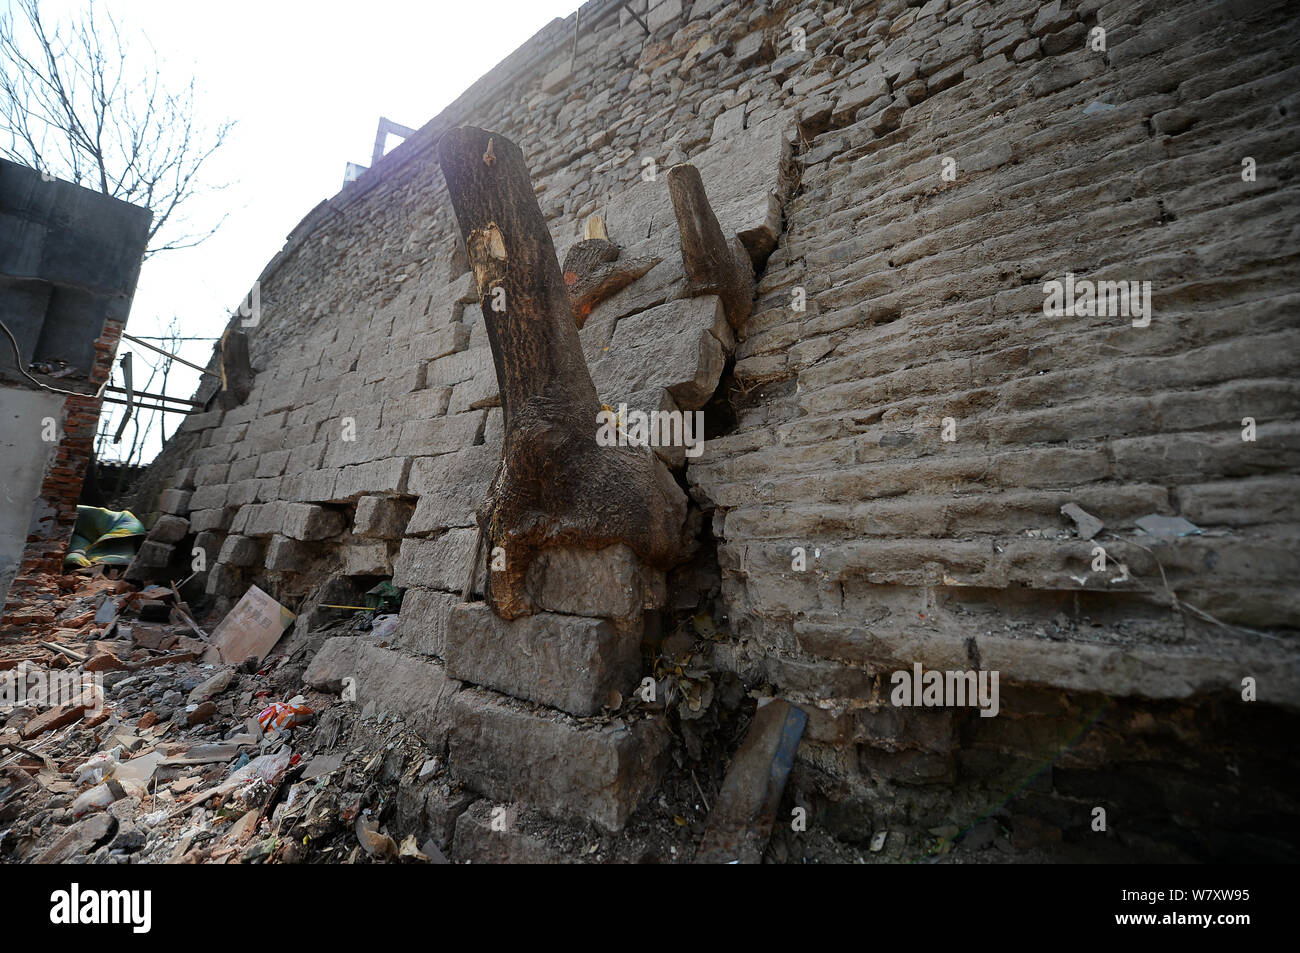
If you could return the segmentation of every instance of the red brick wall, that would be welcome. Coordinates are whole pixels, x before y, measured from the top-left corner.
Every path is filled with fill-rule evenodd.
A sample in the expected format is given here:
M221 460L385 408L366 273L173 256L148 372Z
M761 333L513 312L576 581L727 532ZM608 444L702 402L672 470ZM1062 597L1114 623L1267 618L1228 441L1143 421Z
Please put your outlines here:
M29 535L19 575L41 572L59 573L77 517L77 505L86 471L94 450L94 443L102 402L98 393L65 397L64 418L59 445L41 486L40 497L52 510L52 516L40 522L40 530ZM88 382L97 390L108 380L123 329L121 323L105 321L103 332L95 344L96 357Z

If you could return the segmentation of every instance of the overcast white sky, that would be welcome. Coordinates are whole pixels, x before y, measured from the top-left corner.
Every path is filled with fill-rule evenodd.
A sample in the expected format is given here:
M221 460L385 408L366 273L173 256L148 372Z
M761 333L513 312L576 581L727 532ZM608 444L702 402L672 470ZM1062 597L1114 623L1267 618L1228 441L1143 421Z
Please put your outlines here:
M179 318L184 334L215 336L287 234L316 204L340 191L347 161L368 165L380 115L415 129L425 124L476 80L554 18L569 16L581 0L405 0L358 0L352 3L227 0L217 5L166 0L101 0L142 53L148 49L137 38L141 31L157 49L164 81L179 87L197 76L202 120L213 126L226 117L239 121L230 138L207 167L208 183L232 183L226 190L194 200L188 218L196 229L230 214L218 233L196 249L162 253L144 264L127 332L140 336L161 334L173 315ZM170 395L189 397L199 375L182 367L167 384ZM191 342L180 353L188 359L205 365L212 342ZM41 5L45 16L79 9L85 4L52 0ZM136 387L147 372L137 363ZM169 433L181 420L169 415ZM146 350L138 357L155 360Z

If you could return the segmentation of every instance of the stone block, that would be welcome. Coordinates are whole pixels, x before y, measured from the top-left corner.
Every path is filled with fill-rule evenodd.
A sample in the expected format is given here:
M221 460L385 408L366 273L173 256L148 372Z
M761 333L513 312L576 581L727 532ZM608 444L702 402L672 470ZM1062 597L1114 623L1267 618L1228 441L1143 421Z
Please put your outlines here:
M450 529L434 540L406 538L402 541L399 555L394 564L393 584L402 588L417 586L453 592L461 592L470 567L472 555L477 536L476 528Z
M217 531L224 532L229 529L237 510L233 507L219 507L192 511L190 515L190 527L194 532Z
M339 548L339 555L342 565L342 572L346 575L369 575L386 576L391 575L392 567L388 542L384 540L363 540L345 544Z
M279 476L283 474L289 457L289 450L275 450L261 455L258 459L256 474L257 478L270 478Z
M712 129L711 140L715 142L741 132L744 126L746 106L743 104L724 111L715 118Z
M340 471L335 469L323 469L304 473L295 478L286 478L295 480L292 497L286 494L286 498L296 502L323 502L335 499L336 485L339 481Z
M574 73L574 63L568 52L562 52L560 63L544 75L542 82L542 91L548 95L557 92L569 83Z
M451 385L480 376L495 377L495 367L489 346L485 342L483 345L448 355L430 363L428 371L428 386Z
M400 438L397 443L398 455L418 456L448 453L474 445L480 441L484 423L485 412L481 409L446 417L441 417L425 420L409 420L402 424Z
M478 484L486 486L492 478L500 456L500 448L476 444L453 453L429 457L421 457L412 461L408 483L409 493L423 496L440 488L461 484Z
M473 378L456 384L452 391L447 411L448 415L456 415L471 410L500 405L500 396L495 374L490 375L477 375Z
M1048 33L1053 33L1067 26L1074 18L1074 12L1073 5L1063 6L1061 0L1051 0L1053 1L1040 7L1030 29L1034 35L1041 36Z
M149 533L149 539L156 542L168 544L174 544L184 538L189 531L190 524L188 520L180 516L165 514L159 518Z
M304 683L321 691L340 692L348 678L355 693L355 703L361 708L373 701L379 713L397 715L416 730L429 746L440 747L446 738L450 721L449 704L461 686L448 676L441 665L378 646L363 637L345 637L328 638L303 674Z
M265 561L265 566L268 570L277 571L302 571L309 554L309 548L301 542L282 535L275 535L270 540L267 546Z
M159 569L165 567L170 563L174 549L172 545L148 539L142 543L133 560L133 568L152 569Z
M455 789L446 780L431 778L424 783L404 784L398 789L395 801L394 824L390 831L398 841L403 834L414 833L421 844L428 838L444 853L450 853L457 819L476 799L472 793Z
M224 463L207 464L196 468L195 481L200 486L233 482L229 477L231 463Z
M313 471L321 466L327 446L327 441L319 441L296 447L290 450L284 470L285 475L295 475Z
M231 535L224 541L217 562L239 567L248 567L262 564L262 545L255 540L249 537L237 535Z
M413 508L408 502L383 496L366 496L358 500L354 518L353 533L359 536L388 539L400 539L406 530Z
M289 503L284 505L284 514L281 532L290 538L307 541L325 539L337 535L343 531L346 521L342 513L319 506L305 503Z
M257 501L260 485L260 481L256 479L247 479L230 485L227 489L225 505L232 506L240 506ZM203 490L196 491L195 499L198 500Z
M845 88L837 97L832 114L832 121L837 125L845 125L852 121L858 110L891 93L890 85L883 72L877 65L856 72L847 78Z
M278 500L252 507L245 526L240 531L246 535L256 537L262 537L282 533L287 513L290 507L300 505Z
M446 414L451 400L452 388L447 386L436 386L415 391L385 400L381 411L381 422L384 427L399 426L408 420L440 417Z
M224 537L220 532L206 530L196 534L192 549L198 549L203 551L206 563L209 565L217 561Z
M610 351L614 352L636 347L657 346L665 340L680 334L708 330L728 352L734 348L734 338L722 307L721 299L716 294L691 298L678 299L620 319L617 323L610 344Z
M475 525L475 509L488 490L489 482L479 483L446 483L422 494L407 528L410 534L425 534L438 532L450 528L461 528Z
M399 495L405 492L409 460L403 457L393 457L332 471L338 475L334 478L332 500L341 502L366 494L388 494Z
M611 349L591 366L592 377L601 398L607 402L620 396L656 387L664 387L684 411L702 408L712 396L723 371L726 359L722 346L709 331L703 329L680 333L651 345L623 350Z
M763 264L775 246L781 231L781 197L787 189L795 116L784 111L755 123L751 115L749 127L713 144L690 160L699 171L707 194L725 235L737 234L757 266ZM611 239L624 245L629 258L639 243L651 239L638 253L657 252L680 268L679 235L665 180L654 183L640 182L608 196L606 203L606 219ZM653 275L653 271L630 288L640 285ZM598 317L595 308L588 322ZM629 288L618 294L627 296Z
M557 849L536 836L514 828L511 823L517 819L517 810L485 800L478 800L457 817L451 853L454 863L493 864L559 864L578 863L577 859ZM505 811L499 816L506 821L504 830L494 829L493 820L495 811Z
M617 832L660 782L671 738L660 717L638 719L614 725L590 725L543 710L537 710L501 695L479 689L465 689L452 697L449 760L453 776L475 790L498 801L523 802L554 818L588 820L607 831Z
M160 510L165 513L180 515L189 515L192 492L180 489L170 488L161 492L159 502Z
M202 486L193 492L189 502L190 506L196 510L220 507L227 504L230 486L225 484Z
M772 45L770 40L762 30L756 30L736 41L734 47L734 53L737 64L744 67L760 59L765 59L771 56L772 50Z
M257 477L259 458L254 456L238 460L228 466L228 478L233 482L240 482Z
M665 583L663 573L643 566L633 551L623 543L598 550L571 548L548 548L538 552L528 571L525 587L535 607L550 612L609 619L638 619L645 608L661 608L665 601Z
M556 708L580 717L597 714L608 702L611 691L627 695L636 684L641 665L641 624L616 626L610 621L545 612L510 620L499 619L485 602L455 606L447 621L445 654L447 670L453 677Z
M652 33L658 32L660 28L681 17L683 10L682 0L657 0L650 8L645 18L647 24Z
M398 647L414 654L445 657L446 634L449 616L453 609L460 604L460 594L443 592L417 587L405 590L395 642Z

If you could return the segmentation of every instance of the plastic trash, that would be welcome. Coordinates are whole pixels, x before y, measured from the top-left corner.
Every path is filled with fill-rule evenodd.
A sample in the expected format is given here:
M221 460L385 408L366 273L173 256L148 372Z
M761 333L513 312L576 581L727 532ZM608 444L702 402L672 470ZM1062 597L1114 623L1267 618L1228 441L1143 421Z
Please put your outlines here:
M232 773L223 785L223 787L240 785L255 778L259 778L269 784L273 784L276 779L290 764L292 753L286 749L275 754L263 755L253 759L248 764Z
M119 761L112 772L112 778L128 787L146 787L153 776L158 765L164 759L164 754L160 749L126 761Z
M125 796L125 792L120 785L111 779L91 788L76 798L71 807L74 817L79 817L96 810L105 810L116 801Z
M91 757L75 770L75 783L79 788L86 780L98 785L116 767L124 747L119 745L111 749L99 752Z
M314 714L313 710L300 703L303 699L299 695L289 702L275 702L261 712L258 717L258 723L264 733L274 729L282 730L294 728L308 723Z

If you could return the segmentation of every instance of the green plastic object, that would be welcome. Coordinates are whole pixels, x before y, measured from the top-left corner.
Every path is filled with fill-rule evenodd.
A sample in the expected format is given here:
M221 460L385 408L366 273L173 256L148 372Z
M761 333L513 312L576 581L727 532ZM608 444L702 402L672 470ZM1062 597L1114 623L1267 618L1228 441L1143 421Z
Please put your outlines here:
M373 610L382 610L386 612L396 612L400 607L405 590L393 586L390 580L384 580L365 593L365 600L367 607Z
M113 566L124 566L130 563L147 531L137 518L129 511L113 511L102 508L79 505L77 518L69 549L64 560L64 568L88 567L98 564Z

